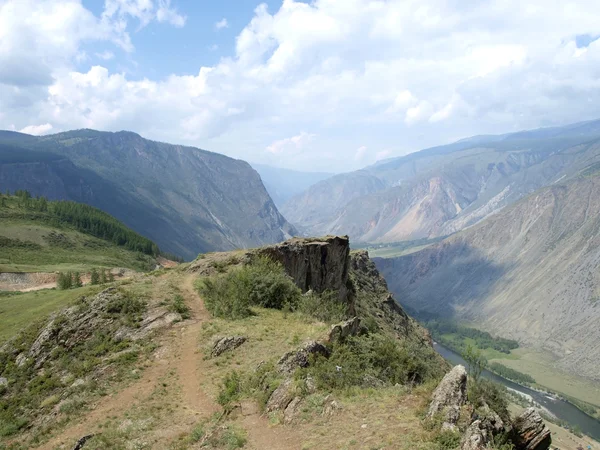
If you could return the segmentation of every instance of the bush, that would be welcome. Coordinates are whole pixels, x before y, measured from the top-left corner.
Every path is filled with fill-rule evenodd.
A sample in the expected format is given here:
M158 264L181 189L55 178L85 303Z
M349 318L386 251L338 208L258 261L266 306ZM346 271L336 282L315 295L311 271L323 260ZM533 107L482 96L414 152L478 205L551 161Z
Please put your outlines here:
M217 401L224 409L226 412L230 412L233 408L233 403L239 400L242 393L241 376L237 371L234 371L225 375L222 388L218 396Z
M58 289L63 290L67 290L72 288L73 286L73 277L71 272L65 273L58 273L57 284Z
M503 386L488 380L481 378L476 382L471 379L469 380L468 391L468 400L477 408L479 408L486 404L494 411L496 412L505 423L510 423L510 414L508 410L508 398L506 389Z
M438 376L438 366L432 363L434 355L432 349L407 341L401 343L393 338L378 334L363 336L351 337L343 344L334 345L331 356L327 359L321 356L316 357L311 365L299 373L303 376L304 371L308 372L314 379L318 387L325 389L342 389L354 386L367 386L381 384L396 384L419 383Z
M189 307L185 303L184 297L177 293L174 298L169 307L169 309L173 312L179 313L183 319L190 319L190 311Z
M320 294L311 292L300 297L297 307L297 311L326 323L337 323L347 318L347 305L339 300L337 292L331 291L326 291Z
M234 268L225 274L210 278L204 279L199 288L200 293L203 297L207 308L213 316L231 319L239 319L251 315L250 306L257 306L280 309L287 305L293 308L297 305L301 293L289 276L286 275L282 266L266 257L259 257L246 266Z

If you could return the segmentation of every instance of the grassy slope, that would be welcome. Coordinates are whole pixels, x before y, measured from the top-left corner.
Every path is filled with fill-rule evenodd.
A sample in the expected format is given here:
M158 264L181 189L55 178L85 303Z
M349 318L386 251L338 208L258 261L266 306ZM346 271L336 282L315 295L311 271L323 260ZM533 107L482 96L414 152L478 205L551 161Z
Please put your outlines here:
M80 297L87 295L91 295L102 289L100 286L88 286L64 291L58 290L44 290L25 293L5 293L0 296L0 345L5 341L30 324L45 317L51 313L70 304Z
M5 245L0 248L0 272L17 272L88 271L92 268L108 267L122 267L138 270L147 270L153 267L154 259L147 255L127 250L112 243L77 231L68 225L53 226L47 222L48 214L37 212L29 212L18 207L15 198L10 198L6 207L0 208L0 237L22 241L22 244Z

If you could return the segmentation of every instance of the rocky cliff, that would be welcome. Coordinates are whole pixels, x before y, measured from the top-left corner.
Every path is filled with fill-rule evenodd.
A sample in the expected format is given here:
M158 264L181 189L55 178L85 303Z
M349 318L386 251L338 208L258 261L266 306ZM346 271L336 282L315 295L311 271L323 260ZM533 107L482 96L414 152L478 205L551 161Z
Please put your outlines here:
M257 251L261 254L267 255L273 259L280 262L299 288L304 292L312 290L318 294L328 290L338 292L340 299L348 302L352 301L348 285L348 277L350 262L349 255L350 251L349 238L345 236L327 236L322 238L294 238L277 245L265 247Z

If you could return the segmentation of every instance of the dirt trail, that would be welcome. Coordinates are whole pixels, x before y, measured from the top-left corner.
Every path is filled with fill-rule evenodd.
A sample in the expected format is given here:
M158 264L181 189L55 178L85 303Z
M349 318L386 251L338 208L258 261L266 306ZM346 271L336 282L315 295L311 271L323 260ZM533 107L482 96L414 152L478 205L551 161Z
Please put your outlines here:
M97 424L113 416L120 416L133 406L147 399L170 371L175 370L178 375L182 390L182 399L191 415L190 422L208 416L219 409L218 405L204 393L201 386L204 361L202 353L198 349L198 337L204 320L208 320L209 316L193 287L193 276L185 277L183 285L183 293L192 312L192 319L183 323L175 335L165 337L149 368L144 370L140 379L122 390L100 400L93 410L86 414L83 421L67 428L57 437L37 448L41 450L50 450L62 445L69 449L78 438L95 430Z
M132 407L147 401L155 390L169 373L174 370L181 390L181 399L183 403L184 417L179 416L182 421L176 424L164 423L164 429L154 431L163 435L162 446L174 438L177 433L220 410L215 401L204 392L202 385L211 381L204 378L209 361L205 361L198 345L198 338L201 332L203 322L211 319L193 285L194 275L185 277L180 287L192 314L192 319L184 322L174 332L165 334L150 366L142 374L141 378L122 390L100 400L93 410L86 414L82 421L67 428L58 436L37 448L41 450L52 450L58 447L70 449L77 439L96 430L97 425L105 421L108 417L121 416ZM299 449L302 441L291 427L271 426L268 419L256 409L234 419L247 431L248 441L246 448L260 450L264 449L279 450Z

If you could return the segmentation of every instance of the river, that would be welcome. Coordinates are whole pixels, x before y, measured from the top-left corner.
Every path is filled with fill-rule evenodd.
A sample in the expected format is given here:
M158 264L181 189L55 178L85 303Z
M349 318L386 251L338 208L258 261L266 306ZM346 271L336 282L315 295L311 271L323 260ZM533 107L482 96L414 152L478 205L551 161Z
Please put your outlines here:
M517 391L532 398L534 402L540 405L558 418L572 425L577 425L583 433L595 439L600 441L600 422L586 414L568 402L522 386L488 371L484 370L482 376L501 384L512 390ZM435 350L447 360L454 364L460 364L467 366L463 358L453 351L437 343L434 343Z

